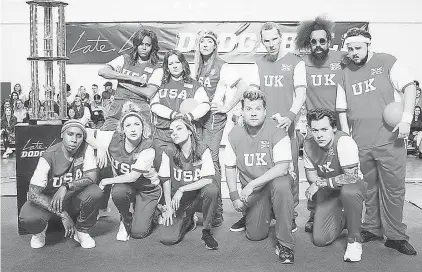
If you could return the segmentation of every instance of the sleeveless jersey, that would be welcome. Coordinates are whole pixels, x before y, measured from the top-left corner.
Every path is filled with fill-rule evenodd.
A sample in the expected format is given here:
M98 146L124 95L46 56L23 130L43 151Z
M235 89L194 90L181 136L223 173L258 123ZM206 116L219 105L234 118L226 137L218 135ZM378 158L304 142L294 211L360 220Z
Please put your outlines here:
M287 136L286 131L276 127L276 123L272 120L267 120L256 136L252 137L247 131L245 127L235 126L229 134L228 139L236 157L236 165L239 171L239 176L242 187L246 186L249 182L265 173L275 165L273 150L275 145L282 139Z
M311 61L312 55L308 55L302 56L306 66L307 88L306 109L310 110L318 108L325 108L334 111L336 110L336 103L337 85L341 78L342 69L341 64L342 59L346 53L345 52L330 50L324 63L320 65L316 65Z
M397 139L397 133L392 132L393 128L388 126L383 120L383 113L384 109L389 103L394 102L394 87L390 80L390 71L397 59L391 55L382 53L374 53L371 59L362 67L358 67L351 61L344 70L343 78L340 83L345 91L347 103L347 114L352 126L352 136L360 149L365 149L383 145L393 142Z

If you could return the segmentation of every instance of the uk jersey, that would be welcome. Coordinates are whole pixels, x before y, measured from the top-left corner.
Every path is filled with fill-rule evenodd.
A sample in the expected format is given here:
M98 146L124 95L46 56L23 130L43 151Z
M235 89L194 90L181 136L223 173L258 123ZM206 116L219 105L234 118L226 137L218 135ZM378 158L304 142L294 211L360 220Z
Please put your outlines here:
M225 157L226 167L238 167L240 180L243 187L247 185L252 180L262 175L278 163L285 162L289 162L289 171L293 170L290 139L285 131L276 127L276 123L272 120L267 120L259 131L256 136L251 136L248 132L245 127L235 126L229 134L228 139L229 140L225 150Z
M142 140L136 148L132 151L128 152L125 147L125 135L116 131L97 131L96 139L104 144L108 151L110 157L112 170L118 176L127 174L133 171L135 171L143 174L136 180L135 185L137 189L147 189L155 186L159 184L158 176L154 167L153 168L153 163L155 155L155 151L152 145L152 140L148 138ZM151 177L155 175L155 178L147 178L143 175L148 173Z
M162 156L162 160L159 172L160 179L166 180L170 179L171 183L171 188L172 196L177 191L179 187L195 182L203 178L212 178L215 174L215 172L210 150L208 148L204 150L201 156L200 160L194 161L191 154L187 159L181 152L180 161L181 167L175 164L174 158L175 150L174 148L169 148L163 152ZM198 193L194 191L193 191L183 193L185 194L194 196Z
M93 162L85 158L85 153L87 150L87 145L84 141L72 159L68 159L63 152L64 148L62 143L58 143L50 147L44 152L40 158L36 169L31 179L30 184L44 188L43 193L49 195L53 195L64 182L70 183L77 179L81 178L83 174L96 169L95 161ZM88 147L88 149L93 153L92 148Z
M373 53L372 56L364 66L359 67L352 62L349 63L344 70L343 77L339 85L338 101L336 106L338 111L347 111L348 118L352 127L352 137L357 143L360 149L365 149L384 145L392 142L397 139L397 132L393 133L393 128L387 125L383 119L383 112L385 107L390 103L395 101L395 91L400 91L408 85L413 84L413 80L406 74L397 78L398 69L392 70L396 65L396 58L389 54L377 53ZM400 82L397 85L396 81Z
M135 65L131 65L130 60L130 56L126 54L121 56L120 56L108 63L114 70L120 73L136 77L141 77L145 79L145 82L148 82L155 69L159 68L159 65L153 65L149 62L141 63L136 63ZM145 101L146 103L146 98L137 93L127 89L122 86L121 83L125 83L137 86L133 81L118 80L118 83L115 95L115 99L118 99L132 101Z
M334 177L344 173L343 168L349 168L358 166L359 162L358 151L356 144L350 136L341 131L335 132L332 146L329 149L318 146L313 137L305 139L303 148L304 152L304 162L306 171L313 170L317 171L317 175L322 178L326 179Z
M303 56L303 60L305 61L307 82L307 93L306 104L307 110L310 110L318 108L324 108L335 111L336 107L335 108L337 89L337 85L341 78L342 69L341 62L346 53L340 51L330 50L324 63L317 65L312 61L312 55L307 55Z

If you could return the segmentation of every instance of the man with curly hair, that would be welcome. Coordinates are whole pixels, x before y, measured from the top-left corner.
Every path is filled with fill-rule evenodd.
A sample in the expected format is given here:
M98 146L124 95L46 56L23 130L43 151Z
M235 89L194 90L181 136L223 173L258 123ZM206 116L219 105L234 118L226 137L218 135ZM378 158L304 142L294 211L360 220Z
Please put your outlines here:
M385 245L407 255L416 255L416 251L408 241L409 237L406 233L406 226L403 222L403 210L405 194L406 154L404 139L408 137L413 114L416 90L412 76L399 60L390 54L382 53L376 53L371 50L371 36L369 32L358 28L352 28L347 32L345 42L347 47L349 60L344 69L344 75L338 86L336 108L340 112L340 122L343 131L349 133L349 121L352 129L351 135L359 147L359 156L364 179L368 184L365 202L366 206L366 212L361 234L363 242L375 240L383 240L383 235L387 237ZM386 106L390 103L401 98L397 92L402 92L404 96L404 110L401 120L394 128L389 126L383 119L383 113Z
M340 51L330 50L333 34L333 23L322 17L316 17L315 19L301 22L298 28L297 35L295 41L296 49L303 53L302 58L304 60L306 67L307 90L306 95L306 108L308 111L319 108L324 108L335 112L336 93L337 85L342 73L341 64L342 59L346 54ZM315 205L314 201L308 200L308 208L310 211L310 216L305 226L305 232L312 232L313 228L314 211ZM307 137L311 137L310 132Z

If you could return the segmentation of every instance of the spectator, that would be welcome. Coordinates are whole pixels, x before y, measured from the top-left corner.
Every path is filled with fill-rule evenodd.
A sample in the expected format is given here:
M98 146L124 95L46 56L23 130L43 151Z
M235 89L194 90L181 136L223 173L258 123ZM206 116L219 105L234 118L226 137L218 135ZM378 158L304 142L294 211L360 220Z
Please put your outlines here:
M10 96L10 101L13 112L14 111L16 104L16 102L19 98L19 96L17 92L13 91Z
M102 105L104 109L104 117L106 118L110 109L111 105L111 100L110 102L111 94L108 92L103 92L102 95Z
M70 85L69 84L65 84L67 85L66 92L67 98L66 98L68 105L72 104L73 102L72 94Z
M97 128L97 129L101 128L105 120L104 111L105 111L103 106L102 105L101 97L99 94L95 94L94 96L94 100L91 104L91 120L93 121L94 127L92 128Z
M421 143L422 137L422 119L421 108L420 106L416 106L414 110L414 115L412 120L409 138L410 141L414 141L416 144L416 149L419 150L419 158L422 159L422 147Z
M75 112L75 116L74 118L80 121L82 124L87 125L87 124L90 119L90 112L88 108L82 104L82 100L80 96L77 95L75 98L74 103L72 107L73 108Z
M12 108L10 107L5 107L5 110L3 115L1 119L1 135L5 149L6 149L4 155L3 153L3 158L8 158L11 153L13 153L13 146L15 139L15 126L17 122L17 121L16 117L12 114Z
M5 108L10 107L12 111L12 116L13 114L13 110L12 105L9 99L6 99L2 106L1 107L1 116L3 116Z
M17 92L18 94L18 98L22 100L22 101L26 101L27 99L26 95L23 93L21 85L18 83L14 85L14 92Z
M33 108L34 106L34 93L32 89L31 89L29 93L29 97L26 101L25 99L24 106L26 108ZM41 103L39 99L38 101L38 105L40 108Z
M75 119L75 110L71 107L69 108L68 109L68 115L69 119Z
M14 115L17 119L18 124L19 123L22 123L27 116L27 111L24 107L22 100L18 99L16 101L16 106L14 111Z
M414 83L415 81L416 89L416 100L415 105L421 107L422 109L422 103L421 92L421 88L419 86L419 82L415 80Z
M115 92L112 88L113 84L112 86L112 82L108 81L104 84L104 87L105 89L102 94L104 99L104 93L108 93L110 96L115 94Z
M97 84L92 84L92 92L93 96L97 94L101 95L100 94L99 92L98 85Z

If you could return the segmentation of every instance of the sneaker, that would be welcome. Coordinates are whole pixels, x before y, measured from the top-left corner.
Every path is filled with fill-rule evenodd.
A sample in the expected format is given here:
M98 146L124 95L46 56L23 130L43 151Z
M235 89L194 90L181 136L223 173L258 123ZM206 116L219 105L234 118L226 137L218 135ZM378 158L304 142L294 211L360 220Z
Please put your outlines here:
M214 250L218 249L218 243L214 238L211 233L210 229L203 229L202 232L202 238L200 238L204 241L206 248L210 250Z
M212 227L217 228L215 227L220 227L223 223L224 219L222 214L218 213L216 213L213 219L212 223Z
M96 246L95 241L91 236L87 233L76 231L74 236L74 240L79 243L80 243L81 247L87 249L93 248Z
M48 225L47 225L44 230L40 233L33 235L32 235L30 244L31 248L37 249L40 248L44 247L45 243L46 231Z
M297 225L295 221L295 219L293 219L292 222L292 233L296 232L298 230Z
M396 250L403 254L410 255L417 255L417 252L409 242L405 240L393 240L387 239L385 243L385 246Z
M110 215L109 213L111 212L111 208L107 207L106 209L100 209L97 217L97 220L101 218L102 217L106 217Z
M276 248L276 255L278 255L281 262L281 263L286 264L293 264L294 262L294 255L293 250L280 244L281 243L277 243Z
M312 233L313 231L314 218L313 217L309 217L309 218L305 225L305 232Z
M120 221L120 224L118 232L116 236L116 239L119 241L128 241L130 236L127 232L126 228L123 222L124 221Z
M358 242L354 241L356 242L350 243L348 241L346 251L344 255L344 261L349 262L357 262L361 261L362 249L362 244Z
M231 226L230 231L234 232L238 232L243 231L246 229L246 217L244 216L242 216L242 218L236 222Z
M379 236L372 233L368 231L364 230L362 231L361 232L362 242L365 243L371 241L379 240L383 240L383 236Z

